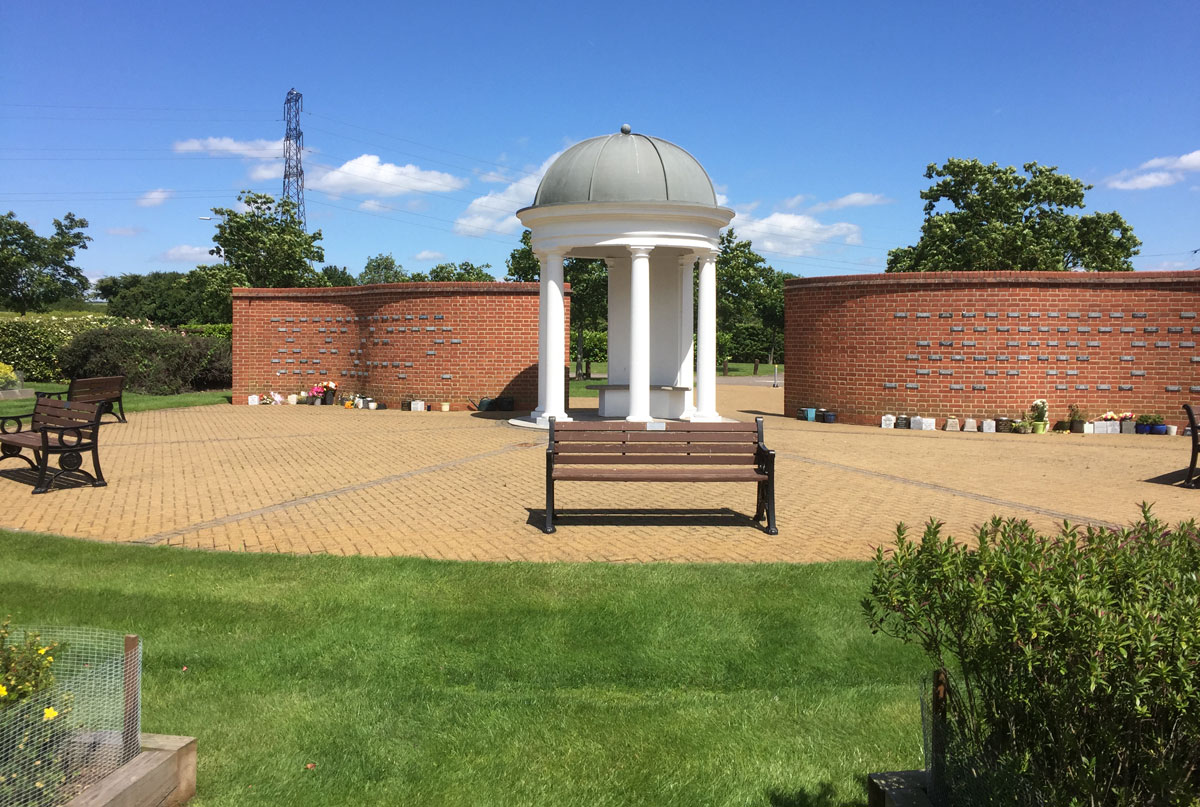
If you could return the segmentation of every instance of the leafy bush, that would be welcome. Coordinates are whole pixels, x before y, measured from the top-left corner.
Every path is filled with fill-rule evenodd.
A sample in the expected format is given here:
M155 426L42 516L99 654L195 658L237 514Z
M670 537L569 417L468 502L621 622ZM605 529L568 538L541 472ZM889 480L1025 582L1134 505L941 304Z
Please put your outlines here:
M608 349L608 340L607 330L591 330L585 329L583 333L584 337L584 353L583 358L588 361L599 362L607 361ZM578 334L573 332L570 341L570 356L572 362L578 359Z
M769 361L772 357L777 362L781 362L783 357L783 344L782 334L775 334L764 326L752 323L743 323L735 326L729 333L729 354L732 361L738 362ZM774 340L774 352L773 357L771 351Z
M4 744L0 746L0 803L27 805L37 807L61 803L60 794L71 777L67 750L70 736L67 717L72 709L69 695L49 693L54 681L53 667L55 655L66 648L55 642L42 643L37 633L26 633L20 642L12 641L9 624L6 619L0 626L0 739Z
M0 390L6 390L15 388L18 384L19 380L13 367L7 363L0 362Z
M215 323L203 324L191 323L179 326L179 330L185 333L219 339L232 342L232 323Z
M11 365L28 381L58 381L65 377L57 359L58 351L80 333L117 324L124 325L131 323L123 319L103 316L88 316L68 317L27 315L19 318L0 320L0 360Z
M78 335L58 354L63 371L71 377L125 375L128 389L149 394L174 394L195 389L231 386L232 373L231 343L217 339L188 335L173 331L124 326L90 331Z
M1200 530L1193 520L1172 528L1156 520L1144 504L1142 521L1122 530L1089 528L1084 532L1065 524L1056 536L1039 535L1026 521L994 519L979 530L974 551L941 534L940 524L930 521L920 542L909 540L901 523L893 553L877 552L873 582L863 605L870 628L921 646L935 664L950 671L949 725L961 766L989 768L987 780L1010 783L1014 794L1032 787L1050 805L1196 805L1200 774Z

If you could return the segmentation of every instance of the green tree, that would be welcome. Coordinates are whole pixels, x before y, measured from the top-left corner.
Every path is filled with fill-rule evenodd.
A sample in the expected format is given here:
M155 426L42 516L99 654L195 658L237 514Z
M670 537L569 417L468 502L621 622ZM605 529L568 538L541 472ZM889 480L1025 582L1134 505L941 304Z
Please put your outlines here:
M246 208L244 212L226 208L214 208L212 213L222 218L212 239L217 245L209 254L223 257L225 264L243 275L248 286L262 288L323 286L322 276L314 270L312 263L324 261L324 250L318 243L322 238L321 230L307 234L297 215L294 203L288 199L276 200L269 195L243 191L237 198Z
M925 201L921 238L917 245L892 249L888 255L887 272L1032 270L1061 271L1081 268L1094 271L1132 271L1131 257L1137 254L1141 243L1128 223L1116 212L1077 215L1067 211L1084 208L1084 193L1093 187L1035 162L1024 164L1024 177L1013 167L952 158L943 165L929 164L923 176L938 181L920 194ZM952 209L938 210L943 201Z
M199 321L201 301L187 283L188 275L180 272L151 272L144 275L127 273L119 276L102 278L96 282L97 291L108 301L107 313L114 316L147 319L157 324L174 327L183 324Z
M326 265L320 270L320 274L326 285L333 287L337 287L352 286L356 285L356 280L346 267L331 265Z
M716 262L717 296L717 328L721 331L731 332L736 325L757 320L765 288L774 271L758 253L754 252L751 240L738 240L733 227L721 234L719 245L720 251Z
M448 263L439 264L431 268L427 276L423 274L412 275L414 280L427 280L435 282L493 282L497 279L489 272L490 264L476 265L466 260L458 264Z
M505 280L511 282L537 282L540 277L540 266L531 246L531 230L525 229L521 236L521 246L512 250L509 257L506 261L507 274Z
M576 359L576 375L581 376L583 371L584 333L585 329L597 329L606 326L608 285L608 273L606 263L601 260L567 259L564 263L564 280L571 286L570 320L575 332L577 342Z
M232 323L232 300L231 291L233 287L246 287L252 285L242 270L228 264L201 265L187 275L185 284L189 294L195 302L195 321L203 323Z
M13 211L0 218L0 304L24 315L29 311L42 311L58 300L75 297L81 298L90 285L80 269L72 264L77 249L86 249L91 238L82 232L89 223L69 212L63 219L54 219L54 235L47 237L38 236L32 228L17 219Z
M362 285L405 282L411 279L408 274L400 264L396 262L392 255L381 253L368 259L363 271L358 278L358 284Z

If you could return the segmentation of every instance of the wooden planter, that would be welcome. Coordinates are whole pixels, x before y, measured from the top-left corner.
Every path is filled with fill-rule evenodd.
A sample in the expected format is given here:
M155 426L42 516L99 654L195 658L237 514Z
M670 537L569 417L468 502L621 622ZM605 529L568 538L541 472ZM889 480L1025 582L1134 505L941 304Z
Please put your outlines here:
M141 738L141 752L130 761L68 802L66 807L173 807L184 804L196 794L197 740L190 737L142 733Z

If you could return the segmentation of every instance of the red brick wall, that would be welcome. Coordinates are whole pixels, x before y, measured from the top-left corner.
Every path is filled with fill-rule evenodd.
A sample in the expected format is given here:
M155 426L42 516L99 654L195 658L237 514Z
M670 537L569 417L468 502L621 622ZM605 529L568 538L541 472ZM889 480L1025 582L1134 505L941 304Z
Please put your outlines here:
M1050 420L1065 419L1070 403L1078 403L1094 417L1107 410L1162 414L1169 423L1184 424L1181 403L1200 399L1200 272L1071 273L1015 272L958 272L828 277L788 280L785 291L786 323L785 407L790 416L800 407L823 407L837 412L839 421L875 425L884 413L936 416L940 428L946 416L969 417L1018 416L1038 397L1048 400Z
M449 401L454 409L468 408L468 399L512 395L517 409L533 409L537 403L539 285L535 283L496 283L407 283L335 288L272 289L236 288L233 292L233 403L245 404L250 394L274 391L286 395L311 387L316 381L337 381L340 393L361 392L393 407L413 398L433 404ZM569 289L566 298L566 331L569 336Z

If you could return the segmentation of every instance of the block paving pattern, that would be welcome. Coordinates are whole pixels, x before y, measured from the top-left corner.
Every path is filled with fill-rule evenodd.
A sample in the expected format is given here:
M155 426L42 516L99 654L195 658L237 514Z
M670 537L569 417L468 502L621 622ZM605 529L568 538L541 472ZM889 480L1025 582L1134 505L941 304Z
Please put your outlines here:
M868 558L877 545L889 543L899 520L917 529L933 516L961 539L994 514L1027 518L1045 530L1062 521L1126 524L1136 518L1140 501L1153 501L1158 516L1175 522L1200 511L1200 492L1152 480L1185 467L1189 445L1183 438L1124 435L1010 435L891 431L861 426L813 424L782 417L782 388L723 385L718 388L719 411L738 420L765 414L767 445L777 451L779 536L768 536L752 523L754 486L741 484L558 483L557 500L564 513L553 536L538 528L544 504L545 432L517 428L489 413L369 411L324 407L216 406L130 414L129 425L103 426L101 457L109 487L56 489L43 496L31 496L32 478L21 462L0 464L0 528L61 534L94 540L230 551L408 556L487 561L724 562L802 562ZM573 409L595 408L595 399L575 399Z

